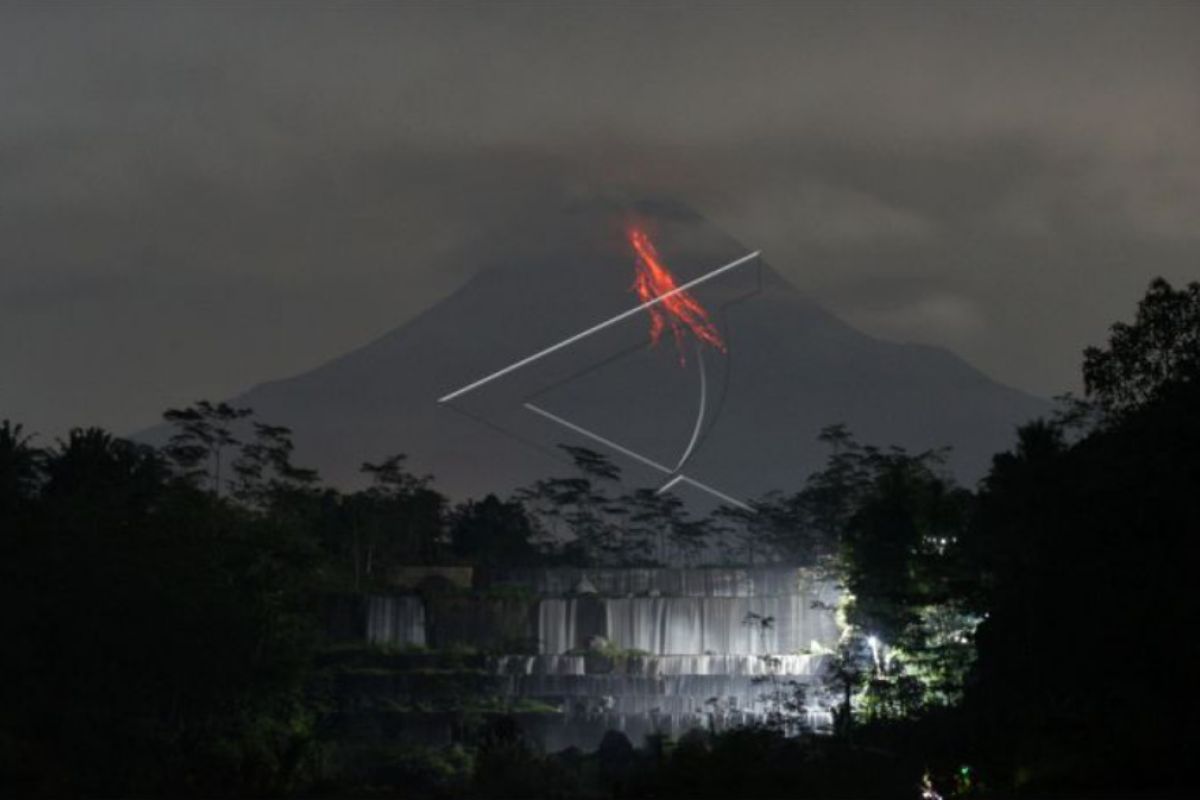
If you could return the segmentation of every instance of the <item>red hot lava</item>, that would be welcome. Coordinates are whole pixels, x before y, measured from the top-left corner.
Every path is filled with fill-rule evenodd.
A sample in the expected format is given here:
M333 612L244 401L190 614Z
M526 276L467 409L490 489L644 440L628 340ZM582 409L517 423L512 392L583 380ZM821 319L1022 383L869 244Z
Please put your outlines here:
M700 341L725 353L726 347L720 335L703 307L685 290L674 294L648 308L651 318L650 336L653 344L657 344L663 332L669 325L677 345L681 364L685 363L684 340L688 330ZM678 285L673 275L662 262L649 237L636 226L628 229L628 238L636 256L636 275L633 287L641 302L645 303L676 290Z

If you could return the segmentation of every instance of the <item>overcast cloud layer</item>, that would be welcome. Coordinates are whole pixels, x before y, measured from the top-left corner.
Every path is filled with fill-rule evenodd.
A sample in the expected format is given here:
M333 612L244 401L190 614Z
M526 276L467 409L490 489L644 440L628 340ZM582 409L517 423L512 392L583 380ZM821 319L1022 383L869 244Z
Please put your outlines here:
M884 337L945 345L1001 381L1046 396L1077 387L1079 351L1130 311L1152 275L1186 282L1200 272L1200 5L1084 4L903 5L862 5L480 6L448 5L210 8L129 4L110 9L6 7L0 15L0 413L54 436L72 424L102 424L123 433L150 423L165 406L231 395L253 384L307 369L380 335L446 294L471 274L479 242L497 228L526 222L548 203L599 187L677 195L764 255L803 290L861 329Z

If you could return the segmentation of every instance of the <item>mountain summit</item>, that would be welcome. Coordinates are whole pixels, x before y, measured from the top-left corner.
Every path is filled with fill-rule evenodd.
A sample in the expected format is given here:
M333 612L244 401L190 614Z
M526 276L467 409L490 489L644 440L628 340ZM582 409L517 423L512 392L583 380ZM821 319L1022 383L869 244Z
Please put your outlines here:
M827 456L815 439L822 426L844 421L863 442L919 449L950 446L949 467L968 483L984 473L992 454L1010 445L1016 425L1048 410L1047 402L997 383L942 348L880 341L855 330L810 301L760 259L696 286L691 294L709 311L726 346L724 353L690 340L678 348L671 335L651 343L651 314L643 311L445 403L438 398L638 305L634 289L635 257L626 234L633 221L648 233L680 286L747 254L749 249L677 202L660 201L635 204L582 203L491 243L472 279L424 313L358 350L301 375L260 385L232 401L295 431L298 462L314 466L333 484L354 484L361 462L406 452L414 469L435 474L439 488L456 498L505 491L570 469L556 443L586 446L609 455L632 485L663 485L665 476L643 462L674 466L686 455L685 475L735 497L750 499L773 489L796 488ZM642 462L577 431L587 431L643 457Z

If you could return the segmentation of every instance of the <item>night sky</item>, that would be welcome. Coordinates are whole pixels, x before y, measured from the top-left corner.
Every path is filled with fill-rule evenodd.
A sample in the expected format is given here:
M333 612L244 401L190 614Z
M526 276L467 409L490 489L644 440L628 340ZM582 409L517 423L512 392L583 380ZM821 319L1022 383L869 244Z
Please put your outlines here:
M1130 312L1152 275L1194 280L1200 262L1200 4L888 4L764 4L559 7L438 4L400 6L264 4L241 10L127 3L104 9L7 4L0 16L0 413L50 437L75 424L100 424L124 434L153 423L164 407L229 396L261 381L300 372L363 344L429 306L470 277L489 233L597 188L674 195L756 249L804 291L853 324L880 337L945 345L1000 381L1046 396L1077 387L1080 351Z

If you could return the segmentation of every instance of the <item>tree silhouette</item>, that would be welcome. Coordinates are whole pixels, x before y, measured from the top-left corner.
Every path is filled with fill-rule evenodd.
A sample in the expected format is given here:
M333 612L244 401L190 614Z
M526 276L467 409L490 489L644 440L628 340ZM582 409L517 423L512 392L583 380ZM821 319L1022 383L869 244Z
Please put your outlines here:
M407 563L435 563L443 557L445 546L445 530L446 498L432 488L432 475L417 476L405 468L406 454L395 454L378 463L364 463L361 470L372 478L372 486L352 499L358 510L363 544L360 551L362 573L368 577L375 573L380 560L392 565Z
M1164 279L1156 277L1138 306L1133 324L1118 322L1111 327L1107 348L1089 347L1084 352L1083 376L1086 391L1108 414L1119 415L1133 410L1151 401L1167 384L1195 382L1200 374L1200 282L1189 283L1185 288L1176 290Z
M620 478L620 470L604 455L583 447L559 445L570 457L578 473L572 476L546 478L519 492L517 497L546 522L551 534L557 538L559 548L565 559L581 565L618 562L624 557L621 548L624 531L629 519L628 509L611 493Z
M453 551L458 557L479 563L503 565L517 565L534 563L537 555L532 543L535 533L533 522L521 504L515 501L502 501L492 493L480 501L468 501L457 506L451 516L450 535Z
M0 519L17 512L18 507L26 503L33 495L40 479L40 471L43 453L32 445L33 437L25 434L22 426L7 420L0 421Z
M212 495L220 497L223 488L222 479L223 457L228 450L240 444L235 432L236 422L252 414L250 409L233 407L224 402L214 404L206 400L201 400L189 407L182 409L168 409L162 417L176 429L163 453L176 465L182 479L198 484L206 480Z

